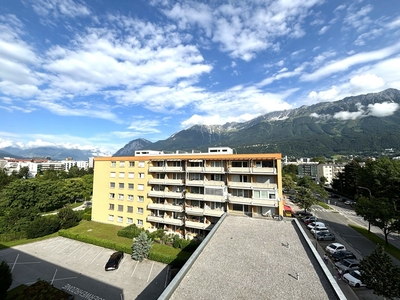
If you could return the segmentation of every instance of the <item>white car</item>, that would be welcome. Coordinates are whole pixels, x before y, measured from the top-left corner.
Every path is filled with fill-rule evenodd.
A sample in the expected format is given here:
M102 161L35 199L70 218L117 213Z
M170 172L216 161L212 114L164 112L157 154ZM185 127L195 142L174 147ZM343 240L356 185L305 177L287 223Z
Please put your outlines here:
M346 250L345 246L339 243L333 243L329 244L325 249L327 253L328 252L331 254L335 253L337 251L342 250Z
M344 274L343 279L345 281L351 286L356 287L362 287L367 285L361 282L361 274L359 270L355 270L348 273Z
M316 233L321 232L329 232L328 228L324 227L315 227L311 229L310 232L315 235Z
M320 222L313 222L309 224L308 223L307 228L310 230L314 228L314 227L317 228L326 227L324 223Z

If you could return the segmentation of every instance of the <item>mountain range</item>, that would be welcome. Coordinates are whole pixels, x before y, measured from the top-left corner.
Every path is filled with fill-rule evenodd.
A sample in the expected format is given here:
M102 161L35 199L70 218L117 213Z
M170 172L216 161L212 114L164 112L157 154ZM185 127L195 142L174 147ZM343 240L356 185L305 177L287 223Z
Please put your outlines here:
M284 155L298 157L331 156L336 154L349 155L381 155L386 149L390 149L393 155L400 156L400 91L395 89L388 89L381 92L355 96L332 102L325 102L289 110L268 113L246 122L233 122L222 125L195 125L189 128L178 132L166 139L154 142L141 138L132 140L112 156L133 156L136 150L162 150L173 151L177 150L188 151L194 150L207 151L207 147L224 146L234 148L236 153L280 153ZM24 149L16 147L0 148L0 157L8 156L17 158L50 157L54 160L63 160L70 156L75 160L87 160L89 157L111 155L110 153L100 153L94 150L71 149L60 147L37 147Z
M220 146L227 146L235 149L237 153L271 153L278 152L284 155L298 157L331 156L336 154L371 155L382 154L387 148L400 154L400 91L395 89L388 89L381 92L349 97L333 102L325 102L289 110L272 112L243 123L227 123L223 125L195 125L185 130L179 131L165 140L161 140L153 143L144 139L135 139L116 152L113 156L127 156L134 155L135 150L180 150L187 151L196 150L207 151L207 147Z

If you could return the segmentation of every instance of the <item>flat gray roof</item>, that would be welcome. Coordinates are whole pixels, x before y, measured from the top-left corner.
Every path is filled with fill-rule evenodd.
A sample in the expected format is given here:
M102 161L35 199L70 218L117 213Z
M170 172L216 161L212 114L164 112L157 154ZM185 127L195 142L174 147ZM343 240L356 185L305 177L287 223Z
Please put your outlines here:
M318 300L338 298L323 270L295 222L288 219L281 221L251 218L243 216L228 215L221 224L174 291L170 299L273 299L313 299Z

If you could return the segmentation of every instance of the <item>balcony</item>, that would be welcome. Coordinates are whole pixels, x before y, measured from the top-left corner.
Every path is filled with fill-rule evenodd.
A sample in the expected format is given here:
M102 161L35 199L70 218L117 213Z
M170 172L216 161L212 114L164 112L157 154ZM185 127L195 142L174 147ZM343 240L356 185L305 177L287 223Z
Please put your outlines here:
M225 173L225 168L223 167L205 167L204 170L204 172L211 173L221 174Z
M199 216L203 216L204 209L200 208L201 207L196 207L186 206L185 210L188 215Z
M180 219L175 219L171 217L153 216L147 216L147 221L150 222L154 222L158 223L174 225L178 226L182 226L183 225L183 221Z
M247 174L251 173L249 167L229 167L228 169L228 173L232 173Z
M215 187L216 186L220 187L224 187L225 185L224 181L213 181L205 179L206 180L186 180L186 185L189 186L211 186Z
M181 192L163 191L152 191L148 192L148 197L152 197L169 198L182 199L183 197L183 193Z
M210 230L212 229L214 225L210 223L208 224L195 221L191 221L187 220L185 222L185 227L187 227L197 229L201 229Z
M203 214L205 216L220 217L224 214L224 210L222 209L204 209Z
M187 172L198 173L203 173L204 171L204 167L188 167L186 168Z
M228 187L231 188L236 188L243 189L241 188L248 189L277 189L277 184L275 183L263 183L245 182L237 182L229 181L228 183Z
M183 206L181 205L166 204L156 203L151 203L146 207L149 209L153 209L166 211L177 212L183 212Z
M153 178L148 181L149 184L168 185L177 185L181 186L184 185L184 181L181 179L157 179Z
M277 174L277 169L274 167L254 167L256 168L251 168L251 173L256 174Z
M247 198L243 197L230 196L229 198L229 202L233 204L239 204L248 205L259 206L274 207L278 207L279 202L278 200L260 199Z
M186 199L193 200L204 200L204 196L206 195L202 194L188 193L187 193L186 194Z

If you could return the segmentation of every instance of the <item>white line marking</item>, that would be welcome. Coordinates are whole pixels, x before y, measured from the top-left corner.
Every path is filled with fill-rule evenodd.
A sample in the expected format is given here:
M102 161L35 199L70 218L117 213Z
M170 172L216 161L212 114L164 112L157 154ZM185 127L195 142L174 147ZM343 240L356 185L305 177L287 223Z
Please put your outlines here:
M78 259L80 260L89 252L92 247L92 246Z
M58 252L59 253L60 253L74 243L72 242L68 244L67 245L67 246L63 248L63 249Z
M154 265L154 261L153 261L150 272L149 273L148 277L147 282L149 282L152 271Z
M66 240L62 241L61 243L51 250L52 251L53 251L64 243Z
M83 243L81 243L81 245L69 254L68 257L71 255L81 247L82 247Z
M104 248L99 252L101 253L97 253L99 254L89 263L92 264L99 255L103 252Z
M11 274L12 273L17 261L19 257L19 254L17 254L17 256L14 262L13 266L11 270Z
M136 269L138 265L139 261L138 260L133 271L131 275L131 278L135 272Z
M33 264L42 263L40 262L22 262L20 263L14 263L16 265ZM12 264L12 263L8 263L11 264Z
M119 265L118 264L118 268L115 273L119 273L118 272L125 258L125 254Z
M54 279L54 281L59 281L63 280L74 279L79 278L77 277L68 277L64 278Z
M44 249L48 246L56 241L58 241L58 239L56 238L52 240L46 244L43 248Z
M57 272L57 269L56 269L50 284L53 285L54 280Z

